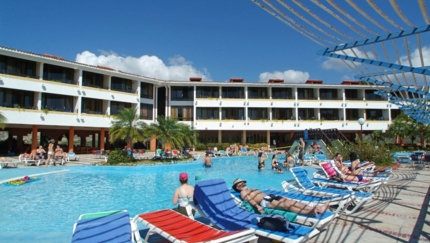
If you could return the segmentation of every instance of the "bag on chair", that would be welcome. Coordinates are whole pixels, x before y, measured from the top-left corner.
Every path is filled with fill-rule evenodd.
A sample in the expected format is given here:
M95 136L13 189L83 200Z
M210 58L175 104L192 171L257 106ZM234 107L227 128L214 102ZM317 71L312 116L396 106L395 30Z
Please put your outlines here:
M274 214L269 214L259 219L259 221L257 224L258 227L265 229L276 231L287 231L290 229L294 229L294 226L290 225L289 220L280 215Z

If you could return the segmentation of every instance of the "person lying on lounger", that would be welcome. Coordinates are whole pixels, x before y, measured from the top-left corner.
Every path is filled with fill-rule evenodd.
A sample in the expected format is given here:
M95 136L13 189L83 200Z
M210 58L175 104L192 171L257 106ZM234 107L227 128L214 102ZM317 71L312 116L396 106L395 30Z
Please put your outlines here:
M330 201L328 201L322 206L319 207L315 206L309 206L300 202L283 197L277 196L275 197L267 195L257 189L250 189L246 187L246 182L238 177L233 183L232 187L235 191L240 192L241 198L246 201L248 201L250 205L256 209L261 213L265 213L262 207L291 211L297 213L313 216L317 216L319 212L320 213L324 213L328 209Z
M358 182L363 181L363 174L360 168L360 162L357 157L356 153L352 152L350 153L351 167L352 168L350 168L344 164L343 163L343 158L341 154L336 152L335 157L335 164L338 169L342 172L341 176L343 180L348 181L353 181Z

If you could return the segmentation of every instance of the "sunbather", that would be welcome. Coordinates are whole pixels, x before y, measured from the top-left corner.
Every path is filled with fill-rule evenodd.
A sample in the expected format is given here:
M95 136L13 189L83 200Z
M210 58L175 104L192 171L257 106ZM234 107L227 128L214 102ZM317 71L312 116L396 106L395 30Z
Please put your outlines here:
M257 189L250 189L246 187L246 181L239 178L233 182L232 188L236 191L240 193L242 199L248 201L250 205L256 209L261 213L265 213L262 207L266 207L276 209L292 211L292 212L314 216L316 216L320 213L324 213L328 208L330 202L328 201L322 206L318 207L316 206L312 207L294 200L291 200L285 197L275 196L274 195L270 196L262 192Z
M41 145L40 145L38 149L36 150L36 154L39 159L43 159L46 153L46 152Z
M360 162L357 158L357 157L356 153L352 152L350 153L351 167L346 166L343 162L343 158L341 154L336 152L335 157L335 163L336 167L340 170L342 174L341 176L343 180L348 181L363 181L363 174L360 168Z

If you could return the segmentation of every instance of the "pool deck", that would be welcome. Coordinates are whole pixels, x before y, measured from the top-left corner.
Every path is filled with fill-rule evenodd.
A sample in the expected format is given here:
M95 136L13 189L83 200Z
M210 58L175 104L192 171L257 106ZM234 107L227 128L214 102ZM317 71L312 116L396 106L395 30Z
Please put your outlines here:
M386 185L382 186L374 195L374 198L368 202L360 209L352 215L342 215L333 221L318 235L309 240L308 242L376 242L380 243L385 242L430 242L430 214L429 210L430 202L430 168L416 167L412 168L406 165L402 165L398 170L394 170L392 176ZM69 166L79 166L88 165L104 161L101 159L95 158L91 155L80 155L80 161L72 161L63 166L52 166L48 167L49 171L64 170ZM35 174L42 173L47 173L41 167L31 166L25 166L20 164L18 168L2 168L3 175L0 181L5 178L4 171L11 175L16 174L18 177L20 168L27 167L26 172L31 173L33 167ZM160 237L151 237L152 242L160 242ZM260 238L259 242L272 242L265 239ZM142 230L142 236L147 231ZM203 152L199 152L202 158Z

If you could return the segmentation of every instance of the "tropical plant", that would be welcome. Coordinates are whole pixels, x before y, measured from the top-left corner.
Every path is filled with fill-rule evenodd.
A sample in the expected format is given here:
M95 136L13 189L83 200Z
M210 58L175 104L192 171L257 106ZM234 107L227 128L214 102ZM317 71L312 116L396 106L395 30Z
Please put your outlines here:
M3 129L6 127L7 118L1 113L0 114L0 128Z
M156 123L152 123L146 127L145 132L144 138L149 139L155 138L161 142L163 147L167 144L173 148L177 148L179 149L185 146L190 146L198 143L197 138L198 132L192 128L188 125L180 123L175 119L170 117L158 116Z
M110 139L112 141L123 140L133 148L133 143L140 141L144 138L144 130L147 125L143 122L139 121L139 117L137 114L137 110L132 108L126 108L118 112L120 114L115 115L112 124L111 128L109 129Z

